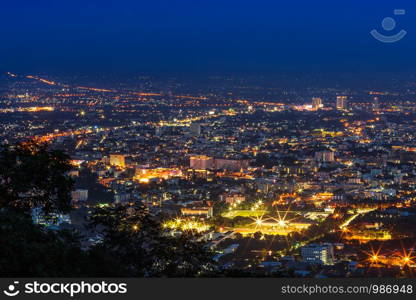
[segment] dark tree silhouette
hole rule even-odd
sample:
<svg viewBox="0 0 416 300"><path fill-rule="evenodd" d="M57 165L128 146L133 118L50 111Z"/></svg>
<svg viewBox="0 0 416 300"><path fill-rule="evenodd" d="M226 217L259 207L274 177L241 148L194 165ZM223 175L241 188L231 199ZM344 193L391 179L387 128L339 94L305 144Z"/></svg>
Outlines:
<svg viewBox="0 0 416 300"><path fill-rule="evenodd" d="M33 224L29 216L1 209L0 214L0 276L14 277L51 276L86 276L88 272L86 272L88 261L85 253L82 252L76 238L71 233L65 232L55 233L57 232L44 230L39 226Z"/></svg>
<svg viewBox="0 0 416 300"><path fill-rule="evenodd" d="M48 214L56 212L63 213L70 211L70 192L74 183L66 174L71 168L68 156L60 151L47 149L47 145L30 142L11 146L3 146L0 153L0 277L31 277L35 276L58 277L91 276L95 277L160 276L173 276L178 277L193 276L210 276L216 274L216 267L211 258L213 254L204 250L202 243L195 241L195 236L191 233L185 233L176 238L171 235L140 206L111 206L107 208L98 209L91 219L91 226L104 235L104 241L88 249L81 249L79 236L72 232L60 230L52 231L33 223L30 214L31 208L40 207Z"/></svg>
<svg viewBox="0 0 416 300"><path fill-rule="evenodd" d="M160 223L150 216L144 208L139 206L119 206L98 209L91 219L91 225L102 231L105 240L92 251L98 251L116 259L120 266L124 266L126 276L143 276L147 277L164 276L178 277L201 276L211 276L215 274L217 268L211 258L213 254L205 250L202 243L194 241L192 233L184 233L178 237L173 237L161 227Z"/></svg>
<svg viewBox="0 0 416 300"><path fill-rule="evenodd" d="M30 141L13 146L5 145L0 151L0 208L7 208L24 212L29 212L32 207L41 206L46 214L53 212L68 212L70 208L71 197L70 192L73 186L73 180L66 174L72 168L67 155L61 151L57 150L49 150L46 144Z"/></svg>

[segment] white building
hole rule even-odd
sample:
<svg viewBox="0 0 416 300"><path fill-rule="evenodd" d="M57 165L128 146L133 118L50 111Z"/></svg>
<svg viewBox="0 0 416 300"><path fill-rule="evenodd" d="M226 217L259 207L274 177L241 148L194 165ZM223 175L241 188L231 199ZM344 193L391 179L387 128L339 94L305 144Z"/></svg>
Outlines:
<svg viewBox="0 0 416 300"><path fill-rule="evenodd" d="M311 244L301 248L301 253L303 261L308 263L315 264L332 265L334 262L334 255L333 246L330 244Z"/></svg>
<svg viewBox="0 0 416 300"><path fill-rule="evenodd" d="M71 192L72 200L74 203L87 201L88 199L88 189L78 189L76 190Z"/></svg>

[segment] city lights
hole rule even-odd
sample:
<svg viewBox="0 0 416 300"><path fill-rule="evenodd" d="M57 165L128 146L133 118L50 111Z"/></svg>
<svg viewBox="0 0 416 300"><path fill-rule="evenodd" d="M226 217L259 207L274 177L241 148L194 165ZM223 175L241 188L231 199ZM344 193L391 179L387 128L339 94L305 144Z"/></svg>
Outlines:
<svg viewBox="0 0 416 300"><path fill-rule="evenodd" d="M238 99L209 92L195 91L194 95L178 87L177 93L156 90L140 91L135 87L91 87L75 78L73 85L32 75L22 76L9 72L6 77L16 83L16 90L3 96L0 115L16 120L4 124L0 133L5 141L32 140L39 144L45 143L52 149L66 149L71 169L65 173L77 183L71 194L71 207L88 219L95 208L107 209L141 204L166 238L187 237L216 253L216 259L226 266L237 265L245 270L269 272L266 265L274 265L274 272L288 273L286 260L314 265L309 276L340 274L347 276L361 276L361 270L378 271L400 276L416 267L413 254L414 224L416 197L413 164L416 147L410 143L415 138L416 122L405 119L416 110L411 104L404 102L389 104L354 102L353 97L330 91L301 100L293 99L288 103L276 103L259 99ZM132 234L145 232L141 225L127 223ZM90 238L89 246L102 240L98 234ZM150 79L144 79L143 87L154 87ZM341 270L335 266L345 263L352 265ZM267 253L277 254L268 258L270 262L264 261ZM47 224L39 215L37 221Z"/></svg>
<svg viewBox="0 0 416 300"><path fill-rule="evenodd" d="M16 1L3 1L2 68L0 81L0 269L4 277L121 278L157 277L162 278L214 277L297 278L274 286L275 295L314 294L319 297L343 295L413 294L414 287L403 282L404 290L393 288L402 284L352 283L359 278L416 278L416 65L412 5L379 9L370 3L299 3L292 1L268 1L261 3L190 1L123 1L93 4L62 1L45 4L21 5ZM303 279L351 278L351 286L329 285L322 289L295 283ZM215 285L194 292L176 285L174 290L193 297L213 293L212 300L226 297ZM229 291L251 290L246 295L263 297L262 290L229 284ZM6 289L23 294L23 285L14 281ZM382 44L371 36L374 30L388 38ZM373 23L383 13L380 32ZM393 37L405 33L402 43ZM153 288L151 298L155 298L160 290Z"/></svg>
<svg viewBox="0 0 416 300"><path fill-rule="evenodd" d="M209 230L211 226L203 222L190 219L177 218L175 219L164 222L162 226L167 229L173 230L184 231L194 231L200 233L204 232Z"/></svg>

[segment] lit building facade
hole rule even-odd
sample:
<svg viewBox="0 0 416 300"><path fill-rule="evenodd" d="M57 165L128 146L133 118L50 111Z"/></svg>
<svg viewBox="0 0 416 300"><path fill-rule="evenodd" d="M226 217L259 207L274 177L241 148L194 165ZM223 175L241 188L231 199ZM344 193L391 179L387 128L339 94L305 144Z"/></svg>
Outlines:
<svg viewBox="0 0 416 300"><path fill-rule="evenodd" d="M323 107L323 103L321 98L317 97L313 97L315 98L312 98L312 105L313 109L317 110Z"/></svg>
<svg viewBox="0 0 416 300"><path fill-rule="evenodd" d="M121 154L110 154L110 165L121 167L125 167L125 155Z"/></svg>
<svg viewBox="0 0 416 300"><path fill-rule="evenodd" d="M348 105L347 98L346 96L337 96L336 105L337 110L346 110L348 109Z"/></svg>
<svg viewBox="0 0 416 300"><path fill-rule="evenodd" d="M190 157L190 167L191 169L202 170L213 169L214 167L214 159L211 157L203 155L197 155L199 156L194 156Z"/></svg>
<svg viewBox="0 0 416 300"><path fill-rule="evenodd" d="M301 253L303 261L313 264L330 265L334 264L334 255L333 246L330 244L322 244L324 245L316 244L311 244L301 248Z"/></svg>

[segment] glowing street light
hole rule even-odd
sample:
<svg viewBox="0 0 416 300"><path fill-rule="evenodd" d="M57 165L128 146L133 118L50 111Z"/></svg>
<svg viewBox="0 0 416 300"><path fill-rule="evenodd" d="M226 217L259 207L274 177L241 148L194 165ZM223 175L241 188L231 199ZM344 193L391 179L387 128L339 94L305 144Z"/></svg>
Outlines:
<svg viewBox="0 0 416 300"><path fill-rule="evenodd" d="M282 227L286 226L286 222L283 220L279 220L278 223L278 225Z"/></svg>
<svg viewBox="0 0 416 300"><path fill-rule="evenodd" d="M381 247L380 247L375 251L371 246L371 250L370 252L364 251L362 251L368 255L367 261L368 260L371 264L376 263L380 261L380 255Z"/></svg>
<svg viewBox="0 0 416 300"><path fill-rule="evenodd" d="M403 255L401 255L402 260L403 264L403 265L414 264L414 263L413 259L416 257L412 256L411 257L413 250L412 248L408 253L405 248L404 250L403 248Z"/></svg>

